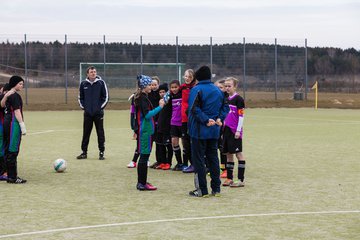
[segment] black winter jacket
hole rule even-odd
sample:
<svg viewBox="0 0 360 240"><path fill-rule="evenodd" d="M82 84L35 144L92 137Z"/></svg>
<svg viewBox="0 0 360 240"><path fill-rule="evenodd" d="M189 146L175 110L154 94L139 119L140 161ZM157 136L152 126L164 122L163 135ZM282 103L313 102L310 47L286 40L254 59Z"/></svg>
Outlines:
<svg viewBox="0 0 360 240"><path fill-rule="evenodd" d="M95 80L92 82L88 79L86 79L80 83L78 100L79 102L80 107L88 114L92 116L103 113L103 110L108 102L109 98L108 91L106 84L101 78L100 76L97 76Z"/></svg>

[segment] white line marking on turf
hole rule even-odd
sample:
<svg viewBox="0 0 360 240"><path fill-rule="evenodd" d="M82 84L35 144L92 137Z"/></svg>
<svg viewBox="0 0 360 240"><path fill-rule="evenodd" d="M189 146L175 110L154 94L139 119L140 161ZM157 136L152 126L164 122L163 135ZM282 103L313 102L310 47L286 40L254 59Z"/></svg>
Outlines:
<svg viewBox="0 0 360 240"><path fill-rule="evenodd" d="M353 120L348 120L330 119L318 119L295 117L289 117L275 116L257 115L250 115L251 117L262 118L270 118L281 119L298 120L303 120L312 122L313 121L326 122L330 123L332 122L348 124L359 124L360 122L360 121Z"/></svg>
<svg viewBox="0 0 360 240"><path fill-rule="evenodd" d="M360 210L354 210L352 211L329 211L307 212L295 212L273 213L247 214L233 215L217 216L199 217L179 218L173 219L169 219L151 220L145 221L125 222L121 223L105 224L85 226L64 228L54 229L39 231L19 233L16 234L0 235L0 238L6 238L26 236L33 235L45 234L50 233L63 232L75 230L91 229L98 228L112 227L130 225L138 225L145 224L162 223L184 221L205 220L212 219L217 219L240 218L248 217L277 216L284 216L305 215L309 215L332 214L343 214L360 213Z"/></svg>
<svg viewBox="0 0 360 240"><path fill-rule="evenodd" d="M55 132L55 130L44 130L46 131L42 131L30 133L26 134L28 135L35 135L42 134L46 133Z"/></svg>
<svg viewBox="0 0 360 240"><path fill-rule="evenodd" d="M39 131L35 132L27 133L27 135L36 135L49 133L56 132L67 132L82 131L82 129L59 129L55 130L49 130ZM105 128L105 130L125 130L129 130L129 132L132 132L129 129L131 128Z"/></svg>

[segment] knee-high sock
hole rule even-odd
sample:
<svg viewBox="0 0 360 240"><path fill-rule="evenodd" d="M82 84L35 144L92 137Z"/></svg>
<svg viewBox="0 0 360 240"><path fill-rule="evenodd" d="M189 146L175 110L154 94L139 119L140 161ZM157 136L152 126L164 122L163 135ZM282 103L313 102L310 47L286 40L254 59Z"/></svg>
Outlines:
<svg viewBox="0 0 360 240"><path fill-rule="evenodd" d="M227 174L227 178L229 179L233 179L233 172L234 166L234 162L227 162L226 166Z"/></svg>
<svg viewBox="0 0 360 240"><path fill-rule="evenodd" d="M238 161L238 179L242 181L244 181L245 166L246 162L245 160L242 160Z"/></svg>
<svg viewBox="0 0 360 240"><path fill-rule="evenodd" d="M173 150L175 154L176 160L178 164L182 164L183 163L182 160L181 155L181 151L180 146L175 146L174 145Z"/></svg>

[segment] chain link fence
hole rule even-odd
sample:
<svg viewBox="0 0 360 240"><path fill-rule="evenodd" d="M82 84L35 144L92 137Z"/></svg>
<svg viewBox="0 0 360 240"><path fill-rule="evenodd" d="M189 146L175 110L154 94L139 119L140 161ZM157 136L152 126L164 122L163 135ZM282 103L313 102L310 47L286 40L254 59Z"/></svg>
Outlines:
<svg viewBox="0 0 360 240"><path fill-rule="evenodd" d="M148 37L140 36L128 37L120 36L30 35L0 35L0 83L6 83L11 75L21 75L26 79L24 92L26 104L38 101L67 103L76 101L77 90L79 83L84 77L81 68L81 63L96 63L98 74L108 82L111 101L122 101L128 99L128 93L136 89L136 74L158 75L163 82L168 82L174 79L180 79L186 69L191 68L195 70L202 65L207 65L211 67L214 76L213 81L230 76L234 76L240 80L240 90L246 99L247 92L268 92L275 101L285 92L300 99L306 99L310 88L317 80L322 91L355 93L360 91L360 85L359 76L360 68L358 51L342 51L347 65L341 66L344 62L339 62L337 67L345 67L346 71L339 71L333 68L332 57L339 53L340 49L331 49L307 48L307 39L261 39L243 38L239 39L207 37ZM45 92L51 92L51 97L41 97L37 95L46 96Z"/></svg>

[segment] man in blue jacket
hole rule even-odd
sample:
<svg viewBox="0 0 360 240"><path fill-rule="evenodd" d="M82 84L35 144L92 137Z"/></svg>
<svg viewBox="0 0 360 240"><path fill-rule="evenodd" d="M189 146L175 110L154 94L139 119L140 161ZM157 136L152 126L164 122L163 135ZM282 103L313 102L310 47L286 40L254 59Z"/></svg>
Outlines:
<svg viewBox="0 0 360 240"><path fill-rule="evenodd" d="M224 98L224 94L211 81L211 72L208 66L203 66L194 74L199 83L190 91L188 115L189 115L188 128L191 139L191 147L193 163L195 168L195 175L194 180L196 189L188 193L190 196L201 197L208 197L208 191L206 177L205 157L206 158L211 178L211 183L212 195L216 196L220 196L220 187L221 183L220 178L220 169L217 151L217 145L220 134L220 127L228 112L228 107L225 103Z"/></svg>
<svg viewBox="0 0 360 240"><path fill-rule="evenodd" d="M103 124L104 110L109 98L108 91L106 84L97 73L95 67L92 66L87 68L87 78L80 83L79 91L79 95L78 99L80 107L84 110L83 135L82 142L81 146L82 152L76 159L86 159L90 135L94 124L95 126L98 138L99 160L104 160L105 142L105 137Z"/></svg>

